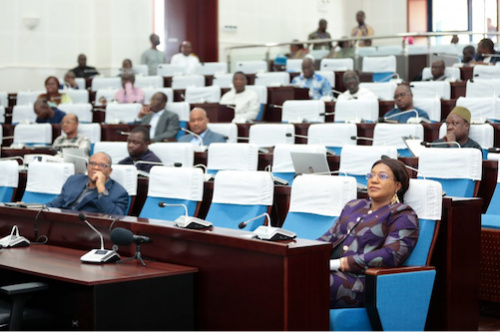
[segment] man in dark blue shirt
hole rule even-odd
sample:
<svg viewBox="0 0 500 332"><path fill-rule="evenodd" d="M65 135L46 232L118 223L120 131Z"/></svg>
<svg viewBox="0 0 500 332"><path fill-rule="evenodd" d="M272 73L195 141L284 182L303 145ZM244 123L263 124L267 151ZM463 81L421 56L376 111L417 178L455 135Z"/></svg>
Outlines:
<svg viewBox="0 0 500 332"><path fill-rule="evenodd" d="M413 95L409 86L407 85L401 84L397 86L397 87L394 93L394 100L396 104L397 108L394 109L388 112L384 115L384 119L390 122L407 123L410 118L421 118L429 120L428 114L424 111L418 108L415 108L413 104Z"/></svg>
<svg viewBox="0 0 500 332"><path fill-rule="evenodd" d="M127 140L127 148L130 156L120 161L119 164L126 165L135 165L138 170L143 171L149 173L151 168L156 164L161 164L161 161L158 156L148 149L150 142L150 138L149 131L146 127L140 126L133 129L130 133Z"/></svg>
<svg viewBox="0 0 500 332"><path fill-rule="evenodd" d="M62 120L66 113L60 110L55 107L50 107L46 100L38 99L34 105L34 111L37 116L36 123L42 123L59 124Z"/></svg>

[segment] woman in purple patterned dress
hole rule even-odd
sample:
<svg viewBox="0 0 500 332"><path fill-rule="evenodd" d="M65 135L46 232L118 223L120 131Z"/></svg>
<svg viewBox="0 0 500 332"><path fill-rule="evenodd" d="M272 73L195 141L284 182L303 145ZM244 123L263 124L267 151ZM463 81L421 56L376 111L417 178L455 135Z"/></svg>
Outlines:
<svg viewBox="0 0 500 332"><path fill-rule="evenodd" d="M418 238L418 217L410 206L403 204L403 197L409 186L409 179L407 171L403 163L394 159L384 159L376 162L367 176L368 182L367 186L369 199L354 200L347 203L337 221L319 240L331 242L333 246L332 257L330 264L330 308L347 307L359 307L364 305L365 269L372 267L394 267L401 266L414 248Z"/></svg>

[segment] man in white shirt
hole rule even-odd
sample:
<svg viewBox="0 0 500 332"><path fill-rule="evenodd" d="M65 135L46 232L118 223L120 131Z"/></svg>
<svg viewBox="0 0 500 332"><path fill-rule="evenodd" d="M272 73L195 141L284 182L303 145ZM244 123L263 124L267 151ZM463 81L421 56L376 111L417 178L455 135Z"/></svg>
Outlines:
<svg viewBox="0 0 500 332"><path fill-rule="evenodd" d="M148 75L157 75L157 68L159 64L165 63L166 58L165 54L157 49L157 47L160 43L160 39L158 35L152 34L150 37L151 47L143 52L141 56L141 64L146 64L148 67Z"/></svg>
<svg viewBox="0 0 500 332"><path fill-rule="evenodd" d="M174 139L179 131L179 118L177 114L166 110L167 96L161 92L156 92L151 98L150 105L143 106L138 116L137 122L139 122L143 125L150 125L150 131L151 143L164 141Z"/></svg>
<svg viewBox="0 0 500 332"><path fill-rule="evenodd" d="M370 90L359 86L360 80L359 82L359 77L356 72L352 71L353 70L349 70L344 73L343 77L343 81L345 86L347 90L343 93L338 96L338 100L366 99L377 99L378 97Z"/></svg>
<svg viewBox="0 0 500 332"><path fill-rule="evenodd" d="M220 104L227 105L235 105L235 116L232 122L235 123L242 123L254 121L258 114L260 107L259 97L255 92L245 88L247 83L246 75L243 72L239 71L234 73L233 78L233 89L223 95L220 101Z"/></svg>
<svg viewBox="0 0 500 332"><path fill-rule="evenodd" d="M201 64L197 56L192 53L192 44L188 41L183 41L180 48L181 52L172 56L170 64L175 65L181 66L186 68L186 74L196 74Z"/></svg>

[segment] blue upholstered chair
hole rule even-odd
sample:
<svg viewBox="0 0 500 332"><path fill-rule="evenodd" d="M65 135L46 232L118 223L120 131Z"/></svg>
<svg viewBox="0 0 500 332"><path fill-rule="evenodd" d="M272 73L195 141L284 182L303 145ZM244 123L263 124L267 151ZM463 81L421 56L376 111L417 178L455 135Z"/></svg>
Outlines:
<svg viewBox="0 0 500 332"><path fill-rule="evenodd" d="M347 145L343 147L341 154L339 172L355 177L358 183L362 185L367 185L366 174L370 172L373 164L377 161L380 160L382 155L386 155L393 159L397 159L397 151L396 147L388 146L373 146L351 145Z"/></svg>
<svg viewBox="0 0 500 332"><path fill-rule="evenodd" d="M320 153L324 154L326 159L326 149L324 145L320 145L316 144L315 145L295 144L277 144L273 152L273 161L272 168L273 176L286 180L290 185L294 180L295 174L295 170L291 156L291 152L297 152Z"/></svg>
<svg viewBox="0 0 500 332"><path fill-rule="evenodd" d="M215 177L213 197L212 202L205 220L212 222L214 226L237 229L240 222L245 221L264 213L268 213L273 201L274 186L272 178L269 172L247 171L219 171ZM245 230L252 231L264 224L265 218L263 217L250 223L246 226Z"/></svg>
<svg viewBox="0 0 500 332"><path fill-rule="evenodd" d="M305 174L297 177L294 181L292 185L289 210L282 228L295 232L298 237L314 240L322 236L335 222L347 202L356 198L357 193L356 188L356 180L352 177Z"/></svg>
<svg viewBox="0 0 500 332"><path fill-rule="evenodd" d="M494 146L494 129L492 125L488 123L482 124L471 124L469 131L469 137L476 142L482 147L483 159L486 160L488 155L488 149ZM446 135L447 129L446 123L444 123L440 126L439 133L439 137L442 137Z"/></svg>
<svg viewBox="0 0 500 332"><path fill-rule="evenodd" d="M200 203L203 197L203 190L204 176L203 171L199 168L181 167L183 168L154 166L150 172L148 192L147 198L139 217L166 220L172 221L185 214L185 209L180 206L169 206L162 208L157 205L162 202L169 204L181 204L186 206L189 216L197 216ZM155 223L151 220L150 223Z"/></svg>
<svg viewBox="0 0 500 332"><path fill-rule="evenodd" d="M408 157L412 155L405 143L403 137L407 137L410 136L424 140L424 127L420 124L399 124L379 123L375 125L373 139L373 146L395 146L398 150L398 154L403 157Z"/></svg>
<svg viewBox="0 0 500 332"><path fill-rule="evenodd" d="M419 237L416 247L401 268L371 268L366 270L365 299L365 308L346 308L330 310L330 329L346 331L387 330L407 330L420 331L424 329L435 277L435 269L429 266L433 244L437 236L442 209L442 188L438 182L430 180L411 179L409 189L405 196L405 203L411 206L416 212L419 218Z"/></svg>
<svg viewBox="0 0 500 332"><path fill-rule="evenodd" d="M467 148L429 148L424 150L420 153L419 160L419 168L418 177L421 178L433 179L441 183L447 196L466 197L474 197L476 196L482 173L482 153L479 149Z"/></svg>
<svg viewBox="0 0 500 332"><path fill-rule="evenodd" d="M32 161L28 167L28 172L26 188L23 196L22 201L26 203L47 203L61 193L62 187L69 177L74 174L74 165L71 163L64 163L42 162Z"/></svg>
<svg viewBox="0 0 500 332"><path fill-rule="evenodd" d="M497 183L493 195L491 199L487 210L485 214L482 214L481 221L481 227L487 228L500 229L500 172L498 172L497 179ZM500 158L499 161L500 164Z"/></svg>
<svg viewBox="0 0 500 332"><path fill-rule="evenodd" d="M113 170L110 176L113 180L117 181L127 192L129 196L128 204L126 212L129 215L133 208L137 194L137 178L138 174L137 169L134 165L119 165L117 164L112 166Z"/></svg>
<svg viewBox="0 0 500 332"><path fill-rule="evenodd" d="M373 56L375 57L365 56L363 57L362 68L362 72L373 72L373 82L386 82L390 80L392 76L396 71L396 57L393 55L389 55L387 56Z"/></svg>
<svg viewBox="0 0 500 332"><path fill-rule="evenodd" d="M6 160L4 161L0 161L0 202L11 202L14 196L15 191L18 186L19 178L19 165L17 161L13 160Z"/></svg>
<svg viewBox="0 0 500 332"><path fill-rule="evenodd" d="M353 136L357 136L357 128L355 123L326 123L324 124L311 124L308 129L308 144L321 144L326 146L331 151L340 156L343 145L356 145L357 141L350 138Z"/></svg>

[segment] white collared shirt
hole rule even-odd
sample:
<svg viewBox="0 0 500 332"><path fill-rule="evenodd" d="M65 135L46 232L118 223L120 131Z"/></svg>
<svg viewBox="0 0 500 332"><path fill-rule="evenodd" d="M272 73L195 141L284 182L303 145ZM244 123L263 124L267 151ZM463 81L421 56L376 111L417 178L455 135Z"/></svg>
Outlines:
<svg viewBox="0 0 500 332"><path fill-rule="evenodd" d="M153 113L152 116L150 123L150 136L151 138L155 137L156 128L160 117L164 113L165 109L161 110L161 111Z"/></svg>

